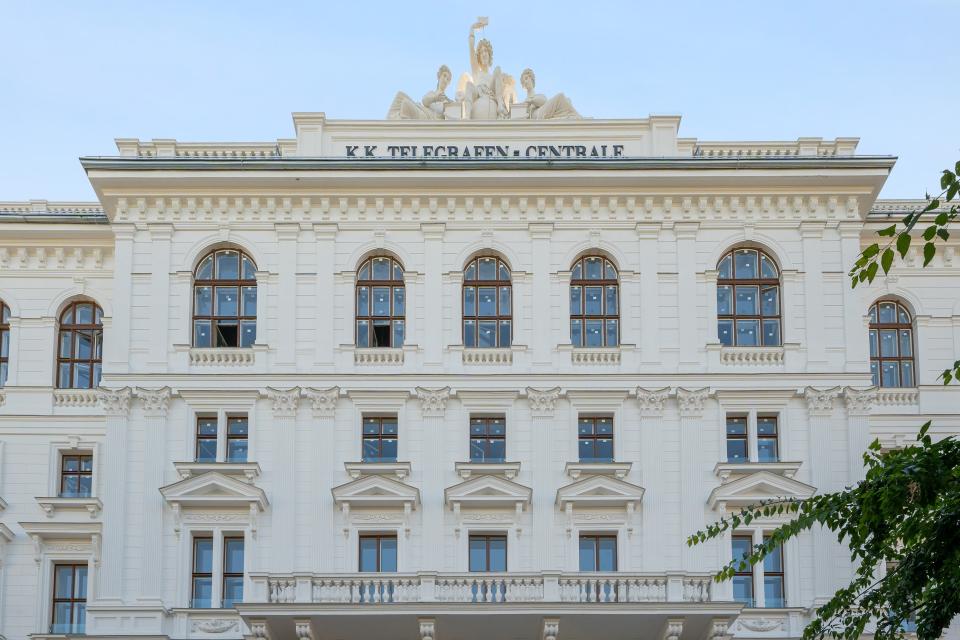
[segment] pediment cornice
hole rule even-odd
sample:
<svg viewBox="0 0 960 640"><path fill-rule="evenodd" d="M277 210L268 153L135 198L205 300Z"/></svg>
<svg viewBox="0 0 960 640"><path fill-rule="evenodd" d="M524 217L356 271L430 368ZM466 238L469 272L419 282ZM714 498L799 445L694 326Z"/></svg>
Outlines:
<svg viewBox="0 0 960 640"><path fill-rule="evenodd" d="M720 485L711 491L708 500L708 505L712 508L742 507L757 505L763 502L792 499L799 500L809 498L816 492L816 488L792 478L769 471L758 471Z"/></svg>
<svg viewBox="0 0 960 640"><path fill-rule="evenodd" d="M529 506L532 495L532 489L520 484L495 475L480 475L469 479L445 489L444 496L446 505L453 510L457 510L461 508L486 508L509 507L520 509Z"/></svg>

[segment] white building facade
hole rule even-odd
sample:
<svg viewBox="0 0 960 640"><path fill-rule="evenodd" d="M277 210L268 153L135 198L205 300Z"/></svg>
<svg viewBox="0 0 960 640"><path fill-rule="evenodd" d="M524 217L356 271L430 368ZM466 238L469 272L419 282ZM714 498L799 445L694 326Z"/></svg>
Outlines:
<svg viewBox="0 0 960 640"><path fill-rule="evenodd" d="M0 284L3 384L0 393L0 633L9 640L83 633L91 637L336 639L435 638L693 639L799 637L811 611L852 575L848 553L825 531L803 534L764 565L730 583L712 583L712 573L778 523L761 521L704 546L687 547L686 536L747 504L841 489L862 477L862 452L875 437L886 447L904 446L928 418L939 436L960 432L956 391L936 379L960 351L960 292L953 239L926 270L915 252L888 277L852 290L846 274L864 244L918 203L876 200L895 158L856 155L856 139L724 143L678 137L679 117L620 120L551 119L332 121L317 113L297 113L296 138L247 145L118 140L118 156L81 160L100 201L88 204L8 203L0 205Z"/></svg>

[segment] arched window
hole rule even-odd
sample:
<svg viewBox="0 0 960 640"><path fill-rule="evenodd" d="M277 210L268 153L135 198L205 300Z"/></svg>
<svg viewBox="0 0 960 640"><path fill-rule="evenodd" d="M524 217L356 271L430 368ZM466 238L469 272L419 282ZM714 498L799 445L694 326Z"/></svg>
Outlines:
<svg viewBox="0 0 960 640"><path fill-rule="evenodd" d="M718 262L717 301L718 335L720 343L727 346L781 346L781 304L779 271L774 260L762 251L751 248L739 248L729 252Z"/></svg>
<svg viewBox="0 0 960 640"><path fill-rule="evenodd" d="M195 271L193 291L193 346L201 348L218 347L251 347L256 339L256 321L257 299L256 266L252 259L238 249L218 249L211 252L201 260Z"/></svg>
<svg viewBox="0 0 960 640"><path fill-rule="evenodd" d="M102 309L93 302L84 300L70 303L60 314L57 363L57 387L63 389L90 389L98 386L101 378L102 356Z"/></svg>
<svg viewBox="0 0 960 640"><path fill-rule="evenodd" d="M871 371L874 385L884 387L916 387L914 361L913 330L911 314L903 305L893 300L881 300L872 305L869 312L869 330Z"/></svg>
<svg viewBox="0 0 960 640"><path fill-rule="evenodd" d="M9 362L10 338L10 308L0 299L0 387L4 386L7 378Z"/></svg>
<svg viewBox="0 0 960 640"><path fill-rule="evenodd" d="M506 348L511 346L512 334L512 290L510 269L503 260L493 256L483 256L472 259L465 267L463 286L463 342L465 348Z"/></svg>
<svg viewBox="0 0 960 640"><path fill-rule="evenodd" d="M405 334L405 292L403 267L398 261L390 257L381 256L367 259L358 270L356 286L356 346L361 348L382 347L398 348L403 346Z"/></svg>
<svg viewBox="0 0 960 640"><path fill-rule="evenodd" d="M611 261L600 256L592 255L580 258L574 263L571 274L570 293L570 334L571 342L574 347L610 347L619 345L619 298L618 273Z"/></svg>

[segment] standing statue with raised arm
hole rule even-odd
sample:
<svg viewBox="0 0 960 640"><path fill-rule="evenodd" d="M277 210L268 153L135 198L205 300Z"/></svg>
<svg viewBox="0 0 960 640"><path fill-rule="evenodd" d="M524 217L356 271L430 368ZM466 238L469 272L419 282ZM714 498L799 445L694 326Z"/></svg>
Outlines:
<svg viewBox="0 0 960 640"><path fill-rule="evenodd" d="M469 42L469 54L471 74L463 89L464 119L491 120L509 117L509 106L504 99L504 89L512 80L497 67L491 71L493 56L492 44L485 38L476 43L475 31L484 28L488 23L487 19L482 17L470 27Z"/></svg>

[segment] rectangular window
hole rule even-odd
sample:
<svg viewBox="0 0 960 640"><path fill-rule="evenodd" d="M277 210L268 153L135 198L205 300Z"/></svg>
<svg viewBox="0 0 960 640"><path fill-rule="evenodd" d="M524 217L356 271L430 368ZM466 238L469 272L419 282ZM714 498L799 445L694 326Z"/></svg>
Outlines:
<svg viewBox="0 0 960 640"><path fill-rule="evenodd" d="M88 568L86 564L58 564L53 567L54 572L52 606L51 633L56 634L85 634L85 624L87 581Z"/></svg>
<svg viewBox="0 0 960 640"><path fill-rule="evenodd" d="M579 570L588 572L603 571L617 571L617 539L615 535L579 535Z"/></svg>
<svg viewBox="0 0 960 640"><path fill-rule="evenodd" d="M359 539L359 572L397 572L397 539L395 535L377 534L375 535L361 535Z"/></svg>
<svg viewBox="0 0 960 640"><path fill-rule="evenodd" d="M505 417L470 417L470 462L503 462L505 458Z"/></svg>
<svg viewBox="0 0 960 640"><path fill-rule="evenodd" d="M212 608L213 562L213 537L194 537L193 543L191 607L196 608Z"/></svg>
<svg viewBox="0 0 960 640"><path fill-rule="evenodd" d="M745 562L745 566L737 566L733 581L733 601L741 602L748 607L754 607L753 584L753 566ZM735 560L747 558L751 554L752 546L752 537L748 535L733 535L732 540L732 558Z"/></svg>
<svg viewBox="0 0 960 640"><path fill-rule="evenodd" d="M733 463L743 463L748 461L748 437L747 416L734 416L728 415L726 419L726 435L727 461Z"/></svg>
<svg viewBox="0 0 960 640"><path fill-rule="evenodd" d="M246 416L227 416L227 434L226 461L231 462L240 463L247 462L248 454L248 420Z"/></svg>
<svg viewBox="0 0 960 640"><path fill-rule="evenodd" d="M469 538L469 571L474 572L507 572L507 539L505 535L488 535L472 534Z"/></svg>
<svg viewBox="0 0 960 640"><path fill-rule="evenodd" d="M196 462L216 462L217 457L218 424L216 416L197 416L196 437Z"/></svg>
<svg viewBox="0 0 960 640"><path fill-rule="evenodd" d="M224 537L223 545L222 608L233 608L235 604L243 600L244 556L244 539L241 535L236 537Z"/></svg>
<svg viewBox="0 0 960 640"><path fill-rule="evenodd" d="M784 572L782 546L778 546L774 549L764 558L763 567L764 603L765 607L781 608L786 606L784 588ZM770 537L765 537L763 541L768 542Z"/></svg>
<svg viewBox="0 0 960 640"><path fill-rule="evenodd" d="M397 416L364 416L362 430L362 462L397 462L398 431Z"/></svg>
<svg viewBox="0 0 960 640"><path fill-rule="evenodd" d="M613 441L613 417L580 416L578 423L578 441L579 458L581 462L613 462L614 458Z"/></svg>
<svg viewBox="0 0 960 640"><path fill-rule="evenodd" d="M757 415L757 435L758 457L758 462L776 462L779 460L778 451L778 419L777 415Z"/></svg>
<svg viewBox="0 0 960 640"><path fill-rule="evenodd" d="M61 464L59 496L68 498L89 497L92 495L93 454L64 454L61 458Z"/></svg>

